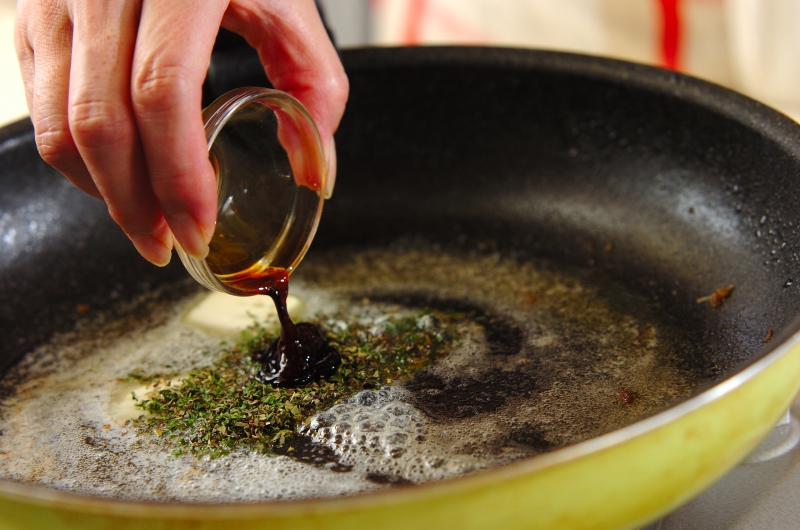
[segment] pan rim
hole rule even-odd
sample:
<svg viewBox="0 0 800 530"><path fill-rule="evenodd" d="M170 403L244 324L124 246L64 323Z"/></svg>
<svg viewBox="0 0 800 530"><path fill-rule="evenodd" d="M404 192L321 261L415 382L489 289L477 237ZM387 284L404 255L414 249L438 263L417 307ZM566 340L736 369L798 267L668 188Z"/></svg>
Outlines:
<svg viewBox="0 0 800 530"><path fill-rule="evenodd" d="M81 494L0 478L0 494L7 499L87 513L122 516L134 519L242 519L288 515L304 512L336 512L352 510L362 506L397 505L440 495L479 490L487 485L528 475L608 449L653 431L722 398L748 382L800 345L800 315L797 315L742 369L697 395L651 416L597 437L546 453L467 476L456 477L406 488L393 488L339 497L246 503L218 503L160 502L106 498ZM793 120L759 102L713 83L655 67L606 58L562 52L513 48L444 46L419 48L372 48L347 50L341 52L349 73L374 67L374 57L381 56L381 68L430 65L536 68L623 83L652 92L667 93L687 102L707 108L762 134L796 159L800 161L800 128ZM22 127L24 120L11 125Z"/></svg>
<svg viewBox="0 0 800 530"><path fill-rule="evenodd" d="M357 74L359 70L373 70L380 61L379 69L418 67L450 68L455 67L472 67L547 71L619 83L656 93L668 95L685 102L701 106L760 133L782 148L796 160L800 161L800 125L780 111L745 95L710 81L663 68L624 60L578 53L551 50L496 46L444 46L400 47L383 46L347 49L340 53L348 75Z"/></svg>

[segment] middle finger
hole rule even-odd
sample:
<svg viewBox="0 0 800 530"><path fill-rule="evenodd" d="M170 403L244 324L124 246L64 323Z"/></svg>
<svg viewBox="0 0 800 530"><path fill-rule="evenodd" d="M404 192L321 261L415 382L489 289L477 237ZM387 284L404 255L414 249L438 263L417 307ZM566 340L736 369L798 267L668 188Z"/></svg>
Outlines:
<svg viewBox="0 0 800 530"><path fill-rule="evenodd" d="M201 113L202 86L214 42L228 0L167 0L144 0L134 59L134 74L131 87L135 114L150 175L150 182L177 242L189 254L198 259L205 258L216 220L216 178L208 157L207 145Z"/></svg>

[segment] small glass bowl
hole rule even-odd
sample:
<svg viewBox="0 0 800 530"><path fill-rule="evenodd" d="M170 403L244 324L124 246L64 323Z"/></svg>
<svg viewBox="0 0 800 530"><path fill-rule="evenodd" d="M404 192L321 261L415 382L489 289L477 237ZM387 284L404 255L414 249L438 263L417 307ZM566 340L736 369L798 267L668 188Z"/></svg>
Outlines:
<svg viewBox="0 0 800 530"><path fill-rule="evenodd" d="M217 177L218 205L216 225L208 256L203 260L192 259L176 242L176 250L182 262L193 278L209 289L236 295L252 294L237 289L234 284L242 278L261 275L266 271L284 271L290 274L303 258L315 234L322 211L327 176L323 150L317 129L309 113L299 101L284 92L270 89L248 87L230 91L219 98L203 111L209 156Z"/></svg>

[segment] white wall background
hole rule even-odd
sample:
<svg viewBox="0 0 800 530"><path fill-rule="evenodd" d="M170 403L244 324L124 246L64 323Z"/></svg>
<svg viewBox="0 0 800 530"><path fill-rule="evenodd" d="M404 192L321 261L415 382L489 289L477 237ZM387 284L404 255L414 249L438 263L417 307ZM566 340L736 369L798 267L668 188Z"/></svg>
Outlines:
<svg viewBox="0 0 800 530"><path fill-rule="evenodd" d="M417 5L425 5L426 16L417 31L416 44L456 43L549 48L610 56L647 63L658 63L654 35L659 31L655 10L656 0L417 0ZM686 51L682 61L683 71L734 88L784 111L796 119L800 118L800 0L682 0ZM319 0L341 48L368 45L400 45L406 43L410 7L416 0ZM0 126L28 116L25 97L13 44L13 27L15 0L0 0Z"/></svg>
<svg viewBox="0 0 800 530"><path fill-rule="evenodd" d="M0 0L0 126L25 117L28 113L22 80L18 65L14 48L13 35L13 30L15 7L15 0Z"/></svg>

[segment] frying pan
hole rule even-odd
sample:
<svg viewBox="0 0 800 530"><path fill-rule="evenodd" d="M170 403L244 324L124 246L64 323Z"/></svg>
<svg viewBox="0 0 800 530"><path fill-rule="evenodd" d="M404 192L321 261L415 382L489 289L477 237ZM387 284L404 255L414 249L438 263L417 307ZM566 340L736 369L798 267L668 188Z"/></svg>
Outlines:
<svg viewBox="0 0 800 530"><path fill-rule="evenodd" d="M637 294L700 345L686 363L714 368L692 397L659 413L598 437L487 472L432 484L346 498L248 505L147 504L91 498L0 480L0 528L344 528L364 527L387 528L632 528L649 522L698 494L748 454L787 409L800 384L800 263L800 128L781 114L731 91L675 73L619 61L552 52L477 48L356 49L341 54L351 82L351 98L337 138L340 177L334 197L328 203L312 252L354 245L381 246L414 235L449 248L514 254L515 259L541 258L586 271L594 279ZM19 122L0 131L0 298L0 369L7 369L21 354L76 323L78 303L102 310L185 275L179 264L157 270L140 259L99 202L81 194L38 158L29 122ZM717 309L696 299L730 283L734 294ZM210 76L207 89L221 91L242 81L233 74L227 79Z"/></svg>

